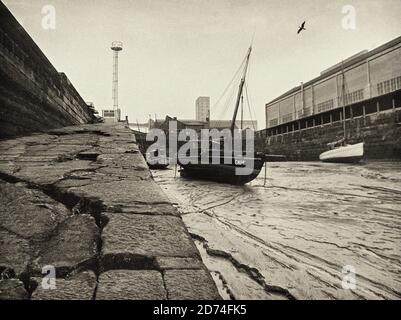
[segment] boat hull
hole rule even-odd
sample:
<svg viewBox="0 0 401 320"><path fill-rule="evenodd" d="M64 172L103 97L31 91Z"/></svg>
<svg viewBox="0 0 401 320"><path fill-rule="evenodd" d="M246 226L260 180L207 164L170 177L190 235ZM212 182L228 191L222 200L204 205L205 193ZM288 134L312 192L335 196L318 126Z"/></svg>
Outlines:
<svg viewBox="0 0 401 320"><path fill-rule="evenodd" d="M327 151L323 153L319 156L319 159L324 162L343 163L357 163L363 158L364 154L364 143L360 143L358 144L350 145L342 147Z"/></svg>
<svg viewBox="0 0 401 320"><path fill-rule="evenodd" d="M184 165L180 164L181 168L180 175L185 178L189 178L199 180L205 180L217 182L230 184L241 185L245 184L255 179L259 174L263 166L264 161L258 159L254 161L254 168L249 175L236 175L236 170L237 166L233 165L223 164L190 164Z"/></svg>
<svg viewBox="0 0 401 320"><path fill-rule="evenodd" d="M159 164L161 163L151 164L147 163L149 168L150 169L155 170L159 170L168 169L166 168L170 165L168 164Z"/></svg>
<svg viewBox="0 0 401 320"><path fill-rule="evenodd" d="M147 164L150 169L166 169L169 165L169 158L165 156L160 156L158 157L154 155L147 153L146 154L146 160Z"/></svg>

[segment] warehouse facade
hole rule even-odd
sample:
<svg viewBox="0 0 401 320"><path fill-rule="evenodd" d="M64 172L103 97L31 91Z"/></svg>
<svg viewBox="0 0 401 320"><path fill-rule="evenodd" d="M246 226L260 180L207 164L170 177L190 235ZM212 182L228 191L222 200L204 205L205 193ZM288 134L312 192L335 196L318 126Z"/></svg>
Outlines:
<svg viewBox="0 0 401 320"><path fill-rule="evenodd" d="M315 161L319 159L319 154L328 150L327 144L345 138L349 144L364 142L365 154L365 159L401 159L401 36L371 51L363 51L336 65L322 72L320 76L291 90L270 102L266 104L266 129L257 132L259 139L258 148L263 148L265 153L284 155L288 160L305 161Z"/></svg>
<svg viewBox="0 0 401 320"><path fill-rule="evenodd" d="M272 136L284 133L342 120L342 110L345 105L346 119L393 108L393 102L381 105L379 111L377 104L369 104L369 100L395 92L401 89L401 36L371 51L364 51L322 72L320 76L295 88L266 104L266 122L267 136Z"/></svg>

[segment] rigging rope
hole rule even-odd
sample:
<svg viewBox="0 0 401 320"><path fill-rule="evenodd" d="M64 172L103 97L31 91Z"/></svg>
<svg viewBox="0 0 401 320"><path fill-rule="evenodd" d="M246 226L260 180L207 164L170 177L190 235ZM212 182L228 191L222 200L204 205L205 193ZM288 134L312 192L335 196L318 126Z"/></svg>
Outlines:
<svg viewBox="0 0 401 320"><path fill-rule="evenodd" d="M237 79L240 74L240 72L243 68L244 65L246 61L246 57L245 57L242 62L238 69L236 71L233 77L229 83L224 90L222 94L213 106L212 108L215 109L222 99L227 93L228 89L232 86L233 82ZM229 96L228 98L229 98L224 105L223 109L221 113L221 114L226 112L228 108L229 104L231 104L234 91L233 91L235 87L232 87L231 89L232 91ZM218 124L222 123L221 122L221 118L222 114L218 117L220 118L217 123Z"/></svg>
<svg viewBox="0 0 401 320"><path fill-rule="evenodd" d="M252 123L252 125L255 132L256 130L254 120L256 120L256 113L253 107L252 100L252 99L249 93L248 92L248 86L246 81L245 83L245 91L246 99L250 116ZM247 75L247 77L245 78L249 79L250 75L251 65L251 63L248 68ZM252 112L253 110L253 114L252 116ZM253 117L254 115L254 119Z"/></svg>
<svg viewBox="0 0 401 320"><path fill-rule="evenodd" d="M230 93L227 99L223 109L220 111L216 125L219 126L221 125L224 117L223 117L232 105L236 93L236 89L235 86L232 86Z"/></svg>
<svg viewBox="0 0 401 320"><path fill-rule="evenodd" d="M251 107L250 100L249 102L250 98L248 92L247 86L245 83L245 94L248 107L248 109L250 114L252 125L255 132L256 130L256 126L255 128L254 120L252 116Z"/></svg>

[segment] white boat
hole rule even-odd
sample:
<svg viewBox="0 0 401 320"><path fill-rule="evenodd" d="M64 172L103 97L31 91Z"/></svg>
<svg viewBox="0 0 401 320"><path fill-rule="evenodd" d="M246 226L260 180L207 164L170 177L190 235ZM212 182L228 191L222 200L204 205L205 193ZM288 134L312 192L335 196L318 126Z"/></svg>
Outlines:
<svg viewBox="0 0 401 320"><path fill-rule="evenodd" d="M354 163L358 162L363 158L364 154L364 142L356 144L348 145L337 147L333 149L320 154L319 159L324 162L335 162L350 163Z"/></svg>
<svg viewBox="0 0 401 320"><path fill-rule="evenodd" d="M337 141L327 144L330 150L320 154L319 159L324 162L352 163L357 163L363 158L364 154L364 143L350 144L346 144L346 126L345 119L346 121L345 103L344 98L346 94L346 89L344 72L343 63L342 65L342 93L340 101L342 105L342 112L341 116L343 125L343 138Z"/></svg>

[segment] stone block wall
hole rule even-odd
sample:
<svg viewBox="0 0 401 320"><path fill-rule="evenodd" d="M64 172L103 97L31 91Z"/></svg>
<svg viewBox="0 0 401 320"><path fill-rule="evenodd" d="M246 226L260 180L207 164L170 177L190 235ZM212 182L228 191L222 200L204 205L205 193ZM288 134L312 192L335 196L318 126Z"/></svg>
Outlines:
<svg viewBox="0 0 401 320"><path fill-rule="evenodd" d="M93 122L94 118L93 111L85 102L70 82L65 74L58 72L28 34L13 16L4 4L0 1L0 139L40 131L44 131L65 126Z"/></svg>
<svg viewBox="0 0 401 320"><path fill-rule="evenodd" d="M370 114L365 116L346 120L346 136L349 143L365 142L365 159L401 159L401 109L396 109L383 112ZM343 137L343 124L340 120L331 124L327 124L304 129L274 136L275 137L264 138L264 151L271 154L276 154L285 155L288 160L297 161L314 161L318 160L321 153L327 150L327 143L338 140Z"/></svg>

